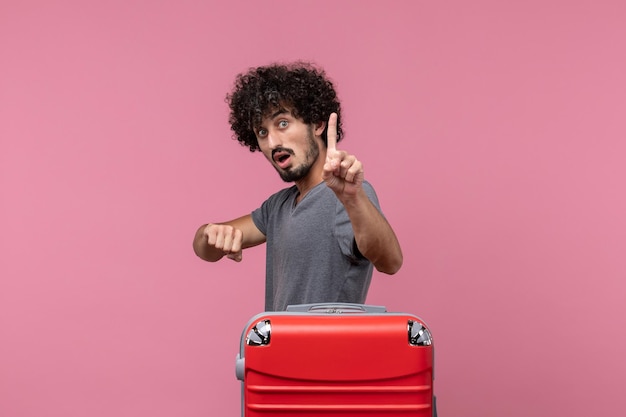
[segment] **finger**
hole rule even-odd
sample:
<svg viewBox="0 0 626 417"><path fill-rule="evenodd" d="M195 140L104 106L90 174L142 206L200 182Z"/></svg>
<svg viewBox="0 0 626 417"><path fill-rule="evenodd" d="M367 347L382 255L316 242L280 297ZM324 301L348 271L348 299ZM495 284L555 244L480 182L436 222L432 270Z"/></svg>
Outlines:
<svg viewBox="0 0 626 417"><path fill-rule="evenodd" d="M235 229L234 232L231 249L232 252L241 254L242 250L243 232L239 229Z"/></svg>
<svg viewBox="0 0 626 417"><path fill-rule="evenodd" d="M346 181L352 183L356 183L358 179L362 177L363 169L362 164L360 161L356 160L354 162L349 168L346 173L345 177L344 177Z"/></svg>
<svg viewBox="0 0 626 417"><path fill-rule="evenodd" d="M332 151L336 150L337 138L337 114L333 112L329 118L327 132L327 149Z"/></svg>
<svg viewBox="0 0 626 417"><path fill-rule="evenodd" d="M345 178L347 174L349 169L353 166L356 161L357 163L356 157L355 157L344 152L340 152L341 156L339 168L337 175L341 177L341 178Z"/></svg>
<svg viewBox="0 0 626 417"><path fill-rule="evenodd" d="M243 235L241 230L231 227L225 227L222 232L223 242L221 249L225 252L231 252L235 253L241 250L242 239Z"/></svg>
<svg viewBox="0 0 626 417"><path fill-rule="evenodd" d="M238 251L240 252L232 253L228 254L227 257L228 258L235 261L236 262L240 262L242 259L242 251Z"/></svg>
<svg viewBox="0 0 626 417"><path fill-rule="evenodd" d="M223 244L221 248L224 252L228 253L232 251L232 246L233 242L232 235L230 234L224 234L223 237Z"/></svg>
<svg viewBox="0 0 626 417"><path fill-rule="evenodd" d="M204 229L203 233L206 238L208 245L213 246L214 246L216 241L216 237L214 233L211 233L212 224L207 224Z"/></svg>
<svg viewBox="0 0 626 417"><path fill-rule="evenodd" d="M214 247L218 249L223 251L225 239L224 240L224 235L220 233L221 234L217 234L216 237Z"/></svg>

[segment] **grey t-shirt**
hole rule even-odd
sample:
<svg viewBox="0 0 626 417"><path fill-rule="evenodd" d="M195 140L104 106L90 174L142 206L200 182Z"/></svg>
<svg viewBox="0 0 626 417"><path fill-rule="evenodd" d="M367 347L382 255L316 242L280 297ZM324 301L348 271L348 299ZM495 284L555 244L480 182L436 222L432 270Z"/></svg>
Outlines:
<svg viewBox="0 0 626 417"><path fill-rule="evenodd" d="M252 218L256 226L266 237L266 286L265 309L269 311L283 311L289 305L328 302L364 303L373 273L373 265L359 253L356 247L353 230L345 208L332 191L322 182L308 192L296 206L297 186L284 189L271 196L257 209L252 212ZM378 199L372 186L365 181L363 187L371 201L380 210Z"/></svg>

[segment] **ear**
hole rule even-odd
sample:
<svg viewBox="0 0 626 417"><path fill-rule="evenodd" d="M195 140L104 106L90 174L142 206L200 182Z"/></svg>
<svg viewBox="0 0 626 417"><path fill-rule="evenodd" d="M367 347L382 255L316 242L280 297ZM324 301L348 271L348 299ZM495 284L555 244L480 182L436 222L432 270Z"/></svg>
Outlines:
<svg viewBox="0 0 626 417"><path fill-rule="evenodd" d="M324 131L326 127L326 123L325 121L321 121L314 124L314 128L315 128L314 132L316 136L321 136Z"/></svg>

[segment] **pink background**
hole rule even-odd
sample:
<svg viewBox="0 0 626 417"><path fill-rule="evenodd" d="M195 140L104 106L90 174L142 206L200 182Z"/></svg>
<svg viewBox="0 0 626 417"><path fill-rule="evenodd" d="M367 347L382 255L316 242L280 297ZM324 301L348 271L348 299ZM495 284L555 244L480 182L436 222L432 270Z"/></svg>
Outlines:
<svg viewBox="0 0 626 417"><path fill-rule="evenodd" d="M283 184L260 154L252 154L231 140L224 97L238 71L277 60L309 59L325 67L337 85L345 110L346 137L342 147L359 156L404 247L405 265L395 277L376 274L368 302L419 315L430 325L436 342L436 385L440 416L622 416L626 407L625 279L626 275L626 3L622 1L345 1L0 1L0 417L236 416L240 411L240 387L234 369L242 327L263 305L264 248L246 251L243 263L206 264L196 258L190 246L197 225L248 213Z"/></svg>

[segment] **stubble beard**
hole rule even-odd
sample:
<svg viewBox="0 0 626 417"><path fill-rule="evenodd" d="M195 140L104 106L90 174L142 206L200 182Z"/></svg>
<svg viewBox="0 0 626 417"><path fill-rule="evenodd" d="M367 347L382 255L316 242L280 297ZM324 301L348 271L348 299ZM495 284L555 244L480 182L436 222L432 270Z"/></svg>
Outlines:
<svg viewBox="0 0 626 417"><path fill-rule="evenodd" d="M284 182L294 182L305 178L309 173L313 165L319 156L320 151L319 146L314 137L312 127L309 127L307 135L308 149L305 155L306 156L305 160L301 165L285 170L276 167L277 171Z"/></svg>

